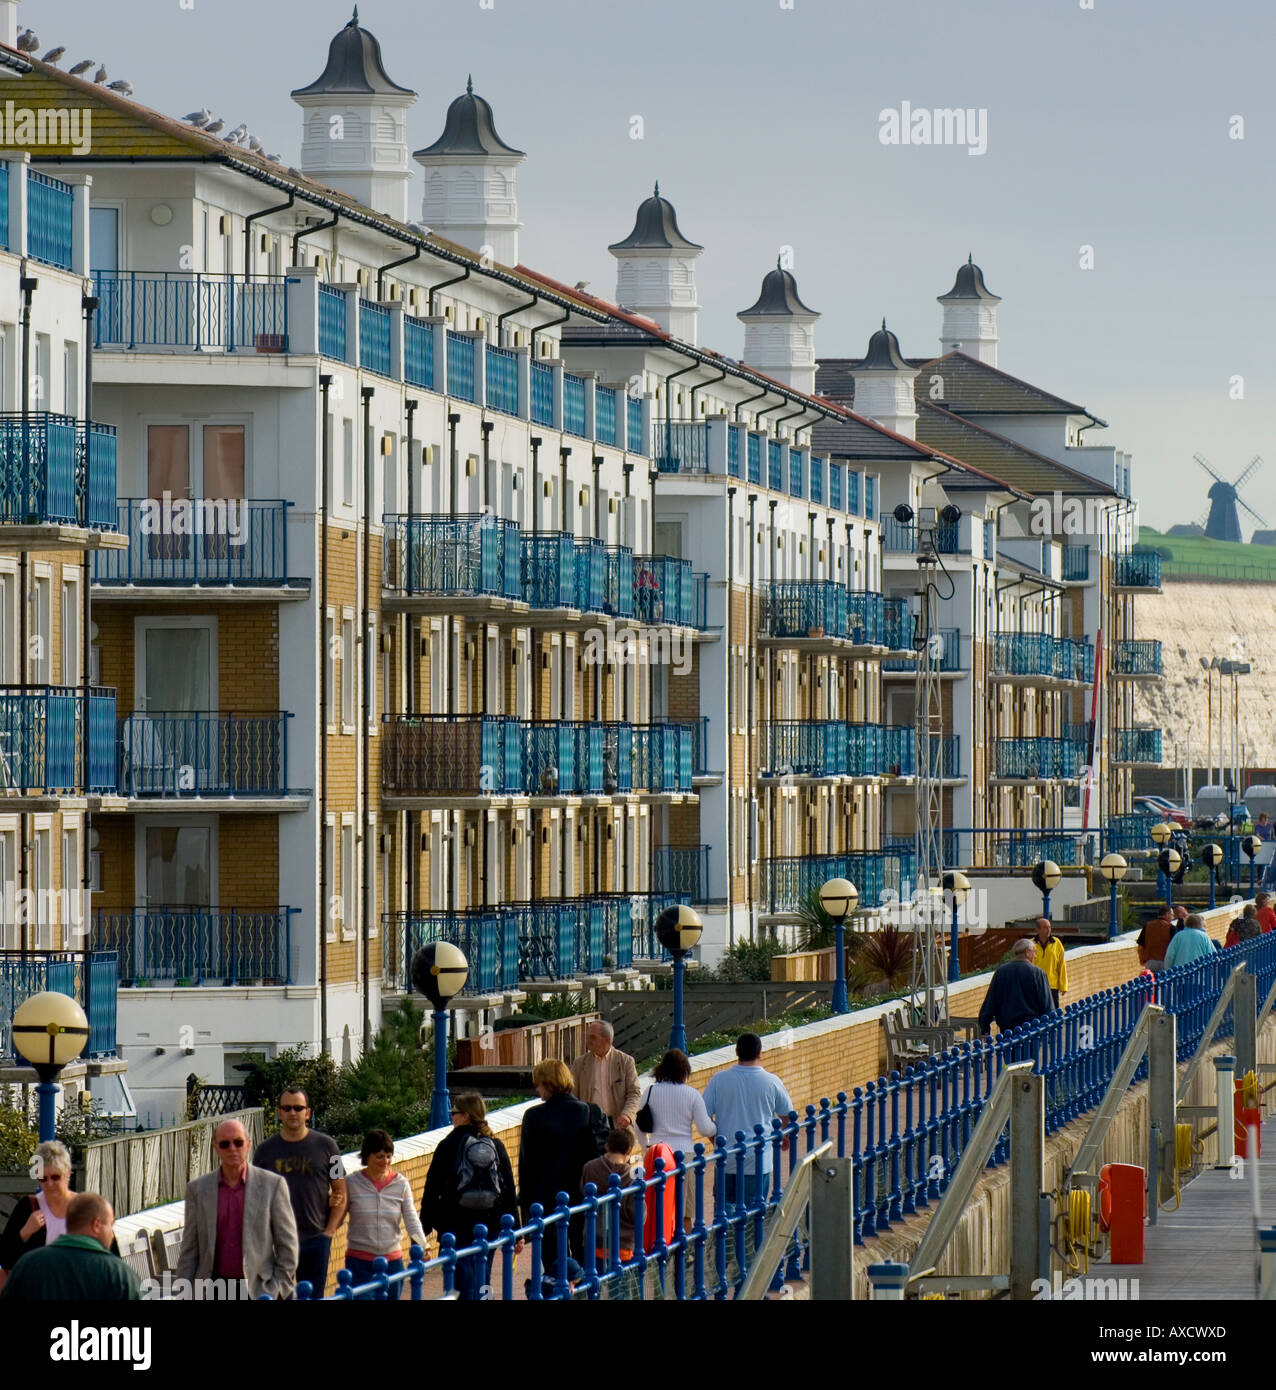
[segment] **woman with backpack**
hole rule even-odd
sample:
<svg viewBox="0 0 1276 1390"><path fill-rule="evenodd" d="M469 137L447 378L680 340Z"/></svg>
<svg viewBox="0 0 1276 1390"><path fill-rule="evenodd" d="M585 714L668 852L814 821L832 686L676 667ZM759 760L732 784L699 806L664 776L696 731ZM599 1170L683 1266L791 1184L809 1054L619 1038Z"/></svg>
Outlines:
<svg viewBox="0 0 1276 1390"><path fill-rule="evenodd" d="M485 1225L490 1240L499 1234L503 1215L511 1214L517 1223L518 1209L513 1173L507 1150L487 1125L485 1101L477 1092L464 1091L453 1094L451 1119L453 1127L434 1152L427 1175L420 1210L421 1223L426 1232L453 1233L458 1251L471 1245L475 1224ZM455 1267L455 1286L462 1301L479 1301L490 1278L495 1251L487 1255L486 1268L479 1270L479 1256L458 1262Z"/></svg>
<svg viewBox="0 0 1276 1390"><path fill-rule="evenodd" d="M402 1231L405 1226L410 1240L428 1254L426 1234L418 1220L408 1179L392 1170L393 1140L385 1129L372 1129L366 1133L361 1148L362 1169L347 1177L348 1211L346 1269L350 1269L355 1287L369 1284L375 1276L374 1261L381 1255L387 1260L387 1274L401 1273L405 1267L401 1245ZM401 1298L407 1290L404 1283L398 1291Z"/></svg>

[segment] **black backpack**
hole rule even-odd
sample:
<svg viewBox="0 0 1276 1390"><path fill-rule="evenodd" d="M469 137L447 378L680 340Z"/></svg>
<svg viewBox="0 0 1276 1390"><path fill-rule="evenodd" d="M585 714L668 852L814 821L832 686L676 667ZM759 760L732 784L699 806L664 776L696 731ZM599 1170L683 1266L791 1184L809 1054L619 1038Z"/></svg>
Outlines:
<svg viewBox="0 0 1276 1390"><path fill-rule="evenodd" d="M496 1206L501 1195L501 1182L496 1141L488 1136L471 1136L464 1139L460 1147L457 1163L457 1202L464 1210L489 1211Z"/></svg>

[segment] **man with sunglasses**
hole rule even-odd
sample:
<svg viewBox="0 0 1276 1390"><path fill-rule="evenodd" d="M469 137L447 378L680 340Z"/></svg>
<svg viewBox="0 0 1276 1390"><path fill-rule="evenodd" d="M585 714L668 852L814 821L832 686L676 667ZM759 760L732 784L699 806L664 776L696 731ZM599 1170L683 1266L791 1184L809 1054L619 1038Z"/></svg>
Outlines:
<svg viewBox="0 0 1276 1390"><path fill-rule="evenodd" d="M311 1114L305 1090L289 1086L281 1095L277 1110L281 1131L257 1147L254 1165L280 1175L287 1183L299 1241L297 1282L308 1281L316 1299L325 1295L332 1239L344 1219L348 1203L344 1170L338 1145L331 1136L307 1127Z"/></svg>
<svg viewBox="0 0 1276 1390"><path fill-rule="evenodd" d="M188 1280L246 1280L249 1298L287 1299L295 1289L299 1243L287 1184L281 1176L249 1165L249 1140L239 1120L225 1120L214 1131L214 1145L219 1168L187 1184L183 1234L176 1276Z"/></svg>

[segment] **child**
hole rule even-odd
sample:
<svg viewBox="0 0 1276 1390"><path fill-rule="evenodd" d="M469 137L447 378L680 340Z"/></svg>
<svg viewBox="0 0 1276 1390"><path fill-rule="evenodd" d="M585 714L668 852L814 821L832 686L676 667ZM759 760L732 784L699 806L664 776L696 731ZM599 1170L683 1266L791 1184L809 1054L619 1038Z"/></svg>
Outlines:
<svg viewBox="0 0 1276 1390"><path fill-rule="evenodd" d="M622 1187L629 1186L632 1175L633 1130L617 1128L611 1131L607 1138L603 1155L586 1163L581 1174L582 1187L587 1183L594 1183L600 1199L608 1190L612 1173L619 1174ZM633 1259L635 1239L634 1224L634 1195L630 1193L622 1198L618 1205L621 1261ZM596 1257L604 1266L610 1258L610 1221L615 1218L617 1206L610 1202L604 1207L600 1207L596 1241Z"/></svg>

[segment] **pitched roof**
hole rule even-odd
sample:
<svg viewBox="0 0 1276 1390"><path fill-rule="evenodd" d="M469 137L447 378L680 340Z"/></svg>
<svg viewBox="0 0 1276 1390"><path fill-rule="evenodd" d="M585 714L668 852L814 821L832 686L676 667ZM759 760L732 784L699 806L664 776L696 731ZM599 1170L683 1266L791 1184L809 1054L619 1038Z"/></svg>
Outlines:
<svg viewBox="0 0 1276 1390"><path fill-rule="evenodd" d="M968 257L968 262L959 267L953 287L943 296L938 297L938 302L942 303L955 300L982 300L991 303L1000 302L1000 297L987 290L981 268L973 264L973 254Z"/></svg>
<svg viewBox="0 0 1276 1390"><path fill-rule="evenodd" d="M294 97L329 94L417 95L414 91L394 83L387 74L382 60L379 42L371 33L359 26L357 5L351 20L331 41L326 67L320 77L306 87L296 89L290 94Z"/></svg>
<svg viewBox="0 0 1276 1390"><path fill-rule="evenodd" d="M472 76L467 81L466 92L456 98L449 106L442 135L430 145L414 152L414 158L420 159L438 156L464 156L479 157L497 155L524 157L524 153L507 145L496 132L492 108L486 100L473 92Z"/></svg>
<svg viewBox="0 0 1276 1390"><path fill-rule="evenodd" d="M638 206L634 228L625 239L609 246L611 252L635 249L668 249L699 252L703 247L686 239L678 227L675 209L668 200L660 196L657 181L653 194Z"/></svg>
<svg viewBox="0 0 1276 1390"><path fill-rule="evenodd" d="M818 313L807 306L800 299L794 277L788 270L782 269L778 260L776 267L767 273L763 280L759 296L753 305L737 314L737 318L799 316L819 317Z"/></svg>
<svg viewBox="0 0 1276 1390"><path fill-rule="evenodd" d="M910 365L903 359L896 335L886 327L885 318L880 327L870 338L866 355L859 363L858 370L863 371L900 373L908 371Z"/></svg>

